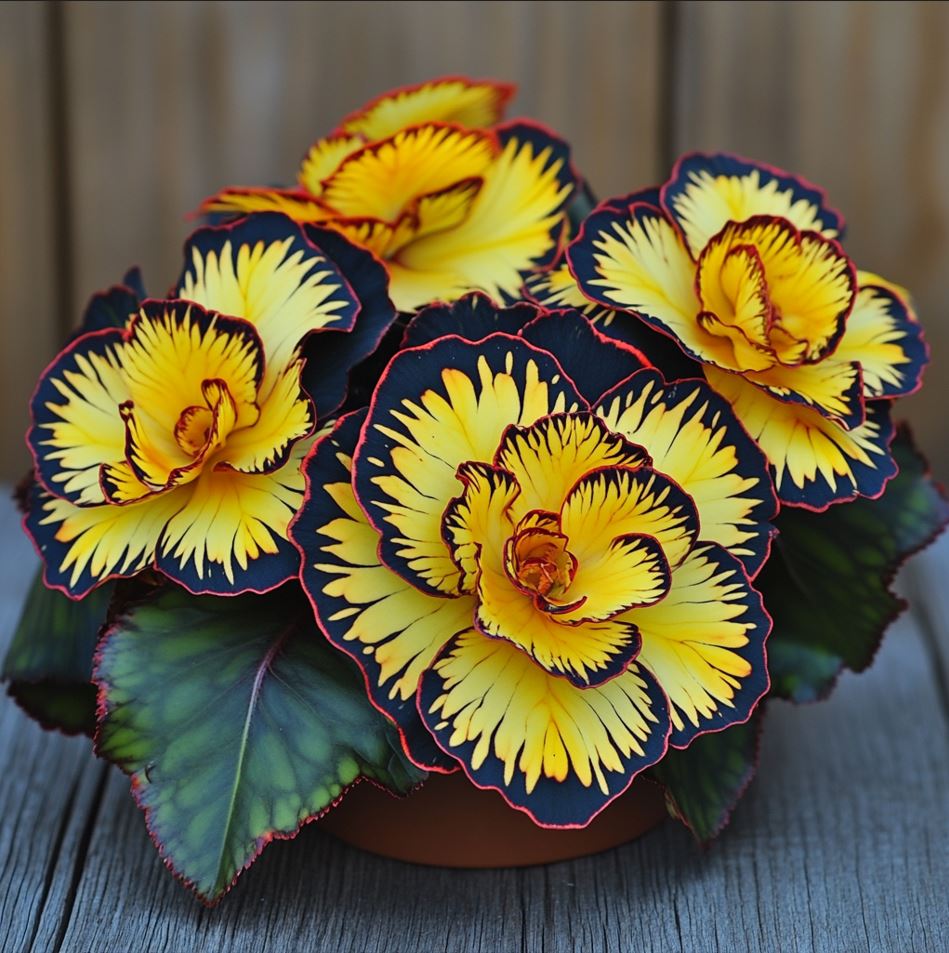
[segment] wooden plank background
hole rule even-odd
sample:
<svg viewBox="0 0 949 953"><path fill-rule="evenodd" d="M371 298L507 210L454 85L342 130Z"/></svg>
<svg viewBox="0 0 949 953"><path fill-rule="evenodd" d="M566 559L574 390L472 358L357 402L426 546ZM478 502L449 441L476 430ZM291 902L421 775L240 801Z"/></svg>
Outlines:
<svg viewBox="0 0 949 953"><path fill-rule="evenodd" d="M847 247L860 263L912 288L934 349L929 389L903 405L942 478L949 477L949 442L941 404L942 376L949 371L949 293L942 280L949 267L949 48L949 5L923 2L750 3L742 2L414 2L17 2L0 4L0 298L0 478L15 479L25 470L25 405L37 374L92 291L114 282L133 262L142 265L149 288L160 292L175 278L189 210L219 185L289 180L308 144L347 112L383 89L449 72L508 79L521 85L514 112L536 117L570 138L579 165L602 197L655 181L677 151L724 147L797 170L825 186L851 222Z"/></svg>

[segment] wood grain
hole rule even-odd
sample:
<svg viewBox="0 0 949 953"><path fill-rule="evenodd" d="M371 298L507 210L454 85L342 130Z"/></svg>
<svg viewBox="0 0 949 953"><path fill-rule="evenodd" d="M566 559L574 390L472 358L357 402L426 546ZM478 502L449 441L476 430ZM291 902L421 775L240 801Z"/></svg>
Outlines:
<svg viewBox="0 0 949 953"><path fill-rule="evenodd" d="M260 184L291 181L309 143L332 129L345 114L386 89L449 72L503 78L523 85L514 109L551 125L575 144L576 159L599 189L610 191L653 178L657 168L655 133L658 112L659 20L657 4L452 2L362 3L142 3L71 3L65 8L70 107L71 181L75 204L73 245L76 250L77 311L88 292L114 281L132 262L142 264L149 289L162 290L176 277L187 216L207 194L226 184Z"/></svg>
<svg viewBox="0 0 949 953"><path fill-rule="evenodd" d="M0 140L0 399L4 410L0 417L0 479L19 479L28 468L28 456L23 438L28 418L27 405L37 377L58 343L57 293L62 276L55 232L55 173L49 63L50 18L48 4L0 3L0 121L4 127Z"/></svg>
<svg viewBox="0 0 949 953"><path fill-rule="evenodd" d="M844 212L849 224L845 245L860 267L879 273L911 289L934 352L928 388L899 407L913 423L941 478L949 477L949 441L945 422L942 381L949 370L949 323L945 277L949 261L949 64L949 8L946 4L893 2L867 3L685 3L679 3L674 49L673 142L676 151L725 149L794 170L825 187L830 201Z"/></svg>
<svg viewBox="0 0 949 953"><path fill-rule="evenodd" d="M949 720L941 709L931 656L915 618L905 617L892 628L873 667L862 676L845 675L830 701L808 707L774 703L764 733L760 773L725 834L705 855L695 848L682 828L670 823L637 842L592 858L532 869L464 872L423 868L380 859L349 848L311 825L293 843L273 843L216 910L205 910L164 870L129 794L127 778L92 761L86 741L42 733L6 700L0 709L0 949L40 953L113 953L130 949L142 953L222 953L237 949L348 951L383 953L620 950L626 953L729 951L937 951L949 928L943 885L949 881L949 840L944 819L949 809ZM34 563L8 503L0 511L0 644L11 629ZM918 557L906 590L924 588L926 606L949 565L949 541ZM949 628L938 597L928 615L945 645Z"/></svg>

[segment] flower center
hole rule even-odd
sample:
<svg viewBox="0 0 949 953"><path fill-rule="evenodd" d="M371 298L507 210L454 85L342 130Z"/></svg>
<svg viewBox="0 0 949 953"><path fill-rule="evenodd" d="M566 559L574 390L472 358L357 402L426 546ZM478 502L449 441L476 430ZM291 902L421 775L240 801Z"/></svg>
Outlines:
<svg viewBox="0 0 949 953"><path fill-rule="evenodd" d="M567 548L568 541L554 522L550 525L534 526L518 530L505 546L505 570L510 581L521 591L534 597L539 607L550 612L565 611L572 607L559 602L571 585L577 570L577 561Z"/></svg>
<svg viewBox="0 0 949 953"><path fill-rule="evenodd" d="M175 427L175 438L180 448L192 455L197 455L206 445L209 439L213 421L213 413L210 408L202 406L191 406L183 410Z"/></svg>
<svg viewBox="0 0 949 953"><path fill-rule="evenodd" d="M236 406L227 384L220 380L207 380L202 383L203 404L187 406L180 414L174 428L174 437L179 447L193 458L201 458L223 444L236 422Z"/></svg>

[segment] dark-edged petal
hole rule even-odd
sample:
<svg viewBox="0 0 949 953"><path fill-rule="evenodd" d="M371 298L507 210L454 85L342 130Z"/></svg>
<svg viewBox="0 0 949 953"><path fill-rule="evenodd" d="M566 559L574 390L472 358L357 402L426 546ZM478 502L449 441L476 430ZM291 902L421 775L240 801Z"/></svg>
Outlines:
<svg viewBox="0 0 949 953"><path fill-rule="evenodd" d="M356 501L351 484L352 455L367 411L361 410L342 417L331 432L318 441L306 463L307 497L291 528L291 536L304 557L301 578L323 632L334 646L348 655L361 667L371 702L398 725L406 750L415 762L432 770L447 771L455 764L435 746L416 709L415 698L419 678L450 638L472 624L474 601L469 595L447 600L422 593L381 563L378 557L378 534L369 524Z"/></svg>
<svg viewBox="0 0 949 953"><path fill-rule="evenodd" d="M698 509L703 539L718 542L741 560L752 577L767 558L773 531L770 521L778 509L765 455L745 429L726 400L702 381L690 380L667 384L656 370L647 369L637 373L605 395L594 409L611 429L648 448L655 469L672 477L693 499Z"/></svg>
<svg viewBox="0 0 949 953"><path fill-rule="evenodd" d="M765 645L772 624L759 593L753 588L741 563L720 545L700 542L673 573L669 595L655 605L631 610L627 616L639 627L643 642L638 661L654 675L668 697L673 728L669 743L676 748L686 747L695 736L746 721L769 687Z"/></svg>
<svg viewBox="0 0 949 953"><path fill-rule="evenodd" d="M693 254L697 256L710 238L729 221L742 221L756 215L778 216L787 219L799 229L819 231L831 238L842 237L845 224L839 212L827 205L824 191L801 178L765 164L725 153L691 153L679 159L661 190L662 205L684 235Z"/></svg>
<svg viewBox="0 0 949 953"><path fill-rule="evenodd" d="M354 484L360 504L381 535L380 556L385 564L430 595L455 593L459 574L441 535L442 516L449 502L460 492L456 469L464 461L491 461L503 432L512 424L526 425L548 415L587 407L552 355L510 335L495 334L475 344L452 335L395 355L377 386L354 460Z"/></svg>
<svg viewBox="0 0 949 953"><path fill-rule="evenodd" d="M631 785L635 776L664 756L670 726L666 698L652 676L635 662L623 673L599 686L580 689L568 680L545 672L531 657L512 644L471 630L453 639L422 678L418 701L420 713L440 746L459 761L469 778L479 787L497 790L511 806L528 814L540 827L581 828Z"/></svg>

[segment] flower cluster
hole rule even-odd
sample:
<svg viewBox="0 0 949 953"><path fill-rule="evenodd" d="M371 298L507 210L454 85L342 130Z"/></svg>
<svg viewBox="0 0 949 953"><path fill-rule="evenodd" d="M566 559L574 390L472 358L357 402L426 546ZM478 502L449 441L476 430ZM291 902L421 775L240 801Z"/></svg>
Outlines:
<svg viewBox="0 0 949 953"><path fill-rule="evenodd" d="M380 98L344 120L334 132L312 145L301 165L296 189L229 188L206 200L205 211L239 213L273 208L303 222L318 222L340 231L388 263L392 298L400 311L409 311L432 300L451 300L474 288L499 297L517 295L525 275L555 258L565 223L565 208L575 186L566 143L536 124L523 121L499 124L513 88L503 84L451 78L399 90Z"/></svg>
<svg viewBox="0 0 949 953"><path fill-rule="evenodd" d="M24 640L56 640L43 600L62 600L57 618L94 635L75 682L97 685L96 749L126 770L172 868L208 899L221 895L266 842L327 811L360 776L401 795L433 773L460 772L545 828L584 827L645 771L665 786L669 807L704 839L718 832L754 764L728 774L719 765L748 757L766 694L811 698L826 693L840 668L871 657L887 619L869 614L845 652L820 640L837 603L801 609L800 587L829 585L805 541L814 532L832 573L848 573L848 533L873 539L862 584L883 591L896 564L946 522L947 509L905 434L894 440L892 401L918 387L928 352L905 291L856 267L841 246L843 221L814 186L779 170L723 154L682 158L664 184L600 203L581 221L567 145L531 122L501 122L511 87L450 77L389 93L350 116L308 151L294 189L224 188L202 206L216 220L188 237L181 274L165 298L147 299L137 273L93 299L79 331L43 374L33 397L25 523L45 568L20 625Z"/></svg>

